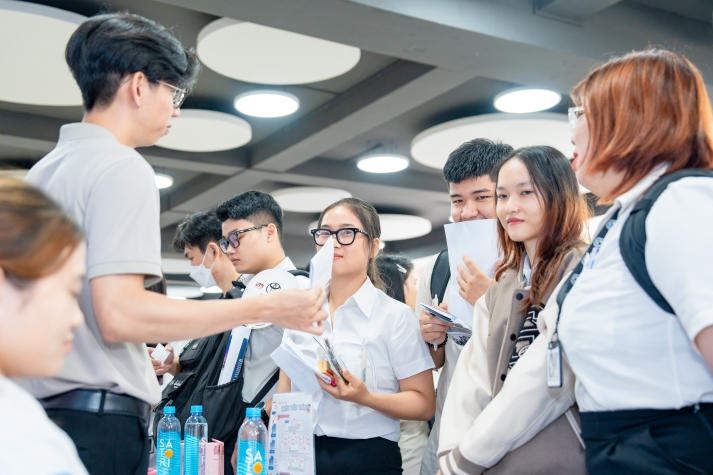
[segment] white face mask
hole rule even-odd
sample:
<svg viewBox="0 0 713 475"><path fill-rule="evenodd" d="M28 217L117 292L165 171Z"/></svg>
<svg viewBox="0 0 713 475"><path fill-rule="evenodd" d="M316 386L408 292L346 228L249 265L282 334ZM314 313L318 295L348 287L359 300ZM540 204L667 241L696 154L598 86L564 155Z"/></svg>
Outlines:
<svg viewBox="0 0 713 475"><path fill-rule="evenodd" d="M207 268L203 265L208 252L207 248L202 261L200 265L191 265L189 275L192 279L202 287L212 287L217 285L217 284L212 274L212 270L215 263L215 258L211 267L212 268Z"/></svg>

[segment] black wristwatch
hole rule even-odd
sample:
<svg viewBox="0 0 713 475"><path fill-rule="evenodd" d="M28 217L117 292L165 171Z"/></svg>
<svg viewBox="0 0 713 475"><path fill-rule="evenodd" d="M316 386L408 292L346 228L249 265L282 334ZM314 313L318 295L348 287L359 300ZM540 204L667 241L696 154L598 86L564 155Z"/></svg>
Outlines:
<svg viewBox="0 0 713 475"><path fill-rule="evenodd" d="M434 344L428 343L426 344L430 347L433 348L434 351L436 351L440 348L444 346L448 340L448 335L446 332L445 337L445 338L443 342L439 344L438 343Z"/></svg>

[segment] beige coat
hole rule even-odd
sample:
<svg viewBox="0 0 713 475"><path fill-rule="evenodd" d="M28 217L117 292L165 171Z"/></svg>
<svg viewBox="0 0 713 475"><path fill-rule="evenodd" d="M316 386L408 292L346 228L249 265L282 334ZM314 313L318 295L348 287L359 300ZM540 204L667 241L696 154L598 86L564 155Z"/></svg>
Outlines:
<svg viewBox="0 0 713 475"><path fill-rule="evenodd" d="M522 300L528 295L521 278L522 272L507 271L476 304L472 338L466 346L458 362L441 418L441 436L438 453L442 473L535 474L586 474L583 448L579 436L578 414L574 403L572 374L565 366L563 389L546 389L546 374L544 368L544 349L549 339L547 334L540 335L508 374L507 367L519 331L523 323ZM567 275L577 263L582 253L572 250L565 258L560 270L559 279ZM546 295L547 305L540 313L538 328L543 313L556 311L555 295L551 288Z"/></svg>

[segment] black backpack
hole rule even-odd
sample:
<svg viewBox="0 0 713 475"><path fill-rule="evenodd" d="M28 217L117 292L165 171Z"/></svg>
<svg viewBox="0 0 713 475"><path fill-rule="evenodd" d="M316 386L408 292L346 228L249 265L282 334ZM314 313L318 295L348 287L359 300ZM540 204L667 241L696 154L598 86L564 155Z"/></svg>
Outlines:
<svg viewBox="0 0 713 475"><path fill-rule="evenodd" d="M232 474L230 460L236 440L238 430L244 418L246 407L255 407L278 381L279 369L274 372L252 401L243 401L242 390L244 380L242 371L235 380L219 385L217 383L230 340L231 330L222 333L192 340L186 346L180 356L181 370L162 391L162 399L153 410L153 435L157 436L157 426L165 406L172 405L176 407L176 416L181 422L182 426L190 415L190 406L195 405L203 405L203 416L207 419L210 437L223 441L225 445L226 475ZM245 287L236 286L226 293L226 298L241 298ZM288 271L296 276L310 276L306 271L297 269Z"/></svg>
<svg viewBox="0 0 713 475"><path fill-rule="evenodd" d="M663 176L654 183L644 194L640 200L635 206L623 226L619 241L621 254L627 267L637 282L647 294L661 308L668 313L675 314L672 308L653 283L647 271L645 259L646 230L645 225L647 216L653 204L670 183L685 177L708 177L713 178L713 170L693 169L683 169Z"/></svg>

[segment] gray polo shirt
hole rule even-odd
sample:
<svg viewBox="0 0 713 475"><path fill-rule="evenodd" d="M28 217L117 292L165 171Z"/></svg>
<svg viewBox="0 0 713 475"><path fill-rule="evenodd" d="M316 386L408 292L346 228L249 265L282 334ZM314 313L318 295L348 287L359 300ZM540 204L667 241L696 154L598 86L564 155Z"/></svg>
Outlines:
<svg viewBox="0 0 713 475"><path fill-rule="evenodd" d="M160 391L144 345L137 343L107 344L102 338L95 319L88 281L99 276L121 274L161 275L159 212L159 197L152 168L135 149L121 145L107 129L93 124L75 123L62 126L57 146L30 170L26 180L41 188L61 205L83 227L87 242L87 274L80 298L80 306L85 318L85 324L76 330L73 350L66 358L62 371L55 377L30 380L22 383L35 397L42 398L78 388L104 389L133 396L153 404L160 400Z"/></svg>

